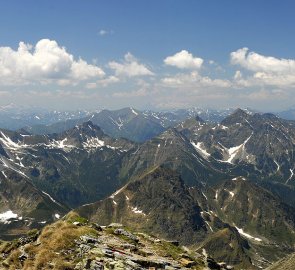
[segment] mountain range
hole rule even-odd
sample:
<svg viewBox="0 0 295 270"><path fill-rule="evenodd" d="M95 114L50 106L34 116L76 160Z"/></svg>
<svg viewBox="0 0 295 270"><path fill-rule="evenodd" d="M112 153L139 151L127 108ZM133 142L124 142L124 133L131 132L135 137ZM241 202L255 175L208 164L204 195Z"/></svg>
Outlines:
<svg viewBox="0 0 295 270"><path fill-rule="evenodd" d="M80 123L67 121L69 125L66 130L49 134L34 134L30 128L13 131L2 129L0 133L0 178L1 192L0 235L2 239L10 239L23 234L30 228L40 228L60 218L68 212L77 213L91 222L105 226L111 223L121 223L130 228L163 238L176 241L201 253L205 252L217 262L223 262L238 269L259 269L268 267L274 262L295 251L294 166L295 122L282 119L272 114L260 114L239 109L217 122L204 120L198 115L165 123L153 120L161 117L152 113L142 112L130 108L115 112L103 111L91 116L91 120L82 118ZM154 133L149 133L144 129L148 126ZM100 128L97 123L101 124L105 128Z"/></svg>

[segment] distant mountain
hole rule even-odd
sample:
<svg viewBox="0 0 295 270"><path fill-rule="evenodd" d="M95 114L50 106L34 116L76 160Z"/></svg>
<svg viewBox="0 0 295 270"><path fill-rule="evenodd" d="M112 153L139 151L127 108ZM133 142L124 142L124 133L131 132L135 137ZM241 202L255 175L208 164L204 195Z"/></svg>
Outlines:
<svg viewBox="0 0 295 270"><path fill-rule="evenodd" d="M4 149L2 148L0 159L0 235L2 239L12 239L20 235L24 234L31 228L40 228L64 215L70 209L54 199L47 193L41 189L39 189L34 186L29 178L23 171L21 159L19 158L18 163L14 163L10 158L10 153L6 153Z"/></svg>
<svg viewBox="0 0 295 270"><path fill-rule="evenodd" d="M291 109L283 111L276 113L276 115L284 119L289 120L295 120L295 109L293 108L291 108Z"/></svg>
<svg viewBox="0 0 295 270"><path fill-rule="evenodd" d="M185 183L191 186L197 185L204 181L209 182L211 181L216 182L220 179L226 178L222 170L218 168L214 168L210 162L199 153L195 147L187 137L183 135L174 128L170 128L158 136L138 146L136 150L125 157L123 161L123 166L121 176L125 179L140 175L146 171L148 171L152 168L163 165L180 173L181 176Z"/></svg>
<svg viewBox="0 0 295 270"><path fill-rule="evenodd" d="M140 142L144 141L153 137L164 131L164 127L159 123L153 117L149 117L142 113L131 108L124 108L124 109L113 111L105 110L95 113L83 118L72 120L68 120L50 125L41 125L26 127L25 128L27 131L33 134L42 134L57 133L62 132L66 130L75 126L91 120L95 124L102 128L103 131L110 136L116 138L126 138L133 141Z"/></svg>
<svg viewBox="0 0 295 270"><path fill-rule="evenodd" d="M28 126L36 125L41 126L46 125L44 126L50 125L54 123L74 119L85 118L90 114L90 111L84 110L66 111L62 111L54 110L52 111L36 107L32 107L20 106L12 103L4 106L0 106L0 128L4 129L15 130Z"/></svg>
<svg viewBox="0 0 295 270"><path fill-rule="evenodd" d="M192 109L179 110L163 112L145 111L141 111L130 108L125 108L118 110L111 111L109 110L104 110L90 114L85 117L74 119L70 119L52 124L46 125L33 125L25 127L27 131L33 134L46 134L62 132L77 125L90 120L95 124L101 127L104 132L110 136L116 138L122 137L137 142L144 142L158 135L168 128L173 126L191 117L200 116L206 121L216 123L220 121L233 112L233 109L229 109L221 111L213 110L205 110L196 108Z"/></svg>
<svg viewBox="0 0 295 270"><path fill-rule="evenodd" d="M104 134L101 129L90 122L84 123L60 134L44 135L32 135L6 131L1 131L0 141L7 156L2 159L2 164L11 170L17 169L17 173L27 177L39 188L50 194L54 198L62 202L68 206L73 207L103 197L117 188L121 185L118 175L121 167L120 163L123 157L128 151L134 147L134 144L124 139L113 139Z"/></svg>
<svg viewBox="0 0 295 270"><path fill-rule="evenodd" d="M147 116L152 117L159 121L160 124L164 127L172 127L181 122L187 119L198 116L207 122L217 123L221 121L235 110L231 108L222 110L207 109L197 108L191 108L189 109L181 109L161 112L147 111L142 112Z"/></svg>
<svg viewBox="0 0 295 270"><path fill-rule="evenodd" d="M230 170L233 175L237 174L246 176L250 174L254 177L261 179L269 179L283 183L293 185L294 154L295 128L295 122L281 119L274 115L270 114L249 114L242 110L238 109L232 114L224 119L220 124L214 125L190 120L178 125L177 129L192 141L202 156L211 162L216 162L226 164L235 165Z"/></svg>

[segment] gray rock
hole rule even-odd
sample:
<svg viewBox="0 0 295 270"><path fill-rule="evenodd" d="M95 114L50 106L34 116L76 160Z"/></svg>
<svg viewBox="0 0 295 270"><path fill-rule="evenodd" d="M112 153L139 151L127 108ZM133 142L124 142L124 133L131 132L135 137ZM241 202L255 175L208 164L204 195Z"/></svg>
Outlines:
<svg viewBox="0 0 295 270"><path fill-rule="evenodd" d="M123 235L136 242L140 241L139 240L138 237L127 231L121 228L117 229L114 232L114 234L119 235Z"/></svg>
<svg viewBox="0 0 295 270"><path fill-rule="evenodd" d="M93 238L93 237L86 235L84 235L80 237L80 239L83 243L92 244L98 243L100 241L96 238Z"/></svg>

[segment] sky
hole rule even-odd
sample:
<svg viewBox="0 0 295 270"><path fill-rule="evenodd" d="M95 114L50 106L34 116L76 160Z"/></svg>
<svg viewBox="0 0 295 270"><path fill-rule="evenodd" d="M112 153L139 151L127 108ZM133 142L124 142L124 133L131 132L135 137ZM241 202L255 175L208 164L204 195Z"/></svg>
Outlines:
<svg viewBox="0 0 295 270"><path fill-rule="evenodd" d="M130 106L140 109L167 110L179 108L201 107L206 108L249 107L256 110L273 111L283 110L295 106L295 34L294 1L254 0L181 0L66 0L2 0L0 4L0 105L4 105L12 102L19 105L36 106L52 109L86 109L103 108L116 109Z"/></svg>

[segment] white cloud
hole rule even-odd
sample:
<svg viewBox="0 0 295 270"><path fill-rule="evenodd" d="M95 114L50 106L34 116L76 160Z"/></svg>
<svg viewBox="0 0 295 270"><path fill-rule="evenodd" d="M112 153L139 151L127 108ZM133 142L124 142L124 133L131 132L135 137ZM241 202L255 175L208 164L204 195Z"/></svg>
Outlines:
<svg viewBox="0 0 295 270"><path fill-rule="evenodd" d="M114 70L116 75L119 76L133 77L140 76L151 76L155 74L151 71L144 65L138 62L138 60L130 53L126 53L128 54L125 54L123 63L119 63L114 61L109 62L109 67Z"/></svg>
<svg viewBox="0 0 295 270"><path fill-rule="evenodd" d="M258 72L275 73L286 74L295 73L295 60L291 59L280 59L270 56L265 56L258 54L254 52L249 52L249 48L243 48L231 53L231 63L234 64L239 65L251 71Z"/></svg>
<svg viewBox="0 0 295 270"><path fill-rule="evenodd" d="M111 84L118 83L120 81L119 78L118 78L115 76L110 76L104 79L99 80L97 83L103 86L104 87L105 87Z"/></svg>
<svg viewBox="0 0 295 270"><path fill-rule="evenodd" d="M86 88L89 89L93 89L97 88L97 83L94 82L90 82L86 84Z"/></svg>
<svg viewBox="0 0 295 270"><path fill-rule="evenodd" d="M113 93L113 95L111 96L118 98L125 98L142 97L147 96L148 94L147 90L144 88L140 88L140 89L128 92L117 92Z"/></svg>
<svg viewBox="0 0 295 270"><path fill-rule="evenodd" d="M114 33L113 30L108 30L103 29L99 30L98 34L101 36L110 35L108 34L113 34Z"/></svg>
<svg viewBox="0 0 295 270"><path fill-rule="evenodd" d="M187 74L183 73L172 76L166 77L162 79L162 84L163 82L164 86L175 88L196 88L209 87L226 88L231 86L231 82L227 80L217 79L213 79L207 76L201 76L198 72L194 71L192 72Z"/></svg>
<svg viewBox="0 0 295 270"><path fill-rule="evenodd" d="M9 47L0 47L0 84L28 84L38 82L44 84L55 82L61 85L72 84L85 80L103 77L105 74L103 70L97 66L89 64L85 61L81 59L75 60L73 55L69 54L64 47L60 47L56 41L47 39L42 39L34 46L20 42L17 51Z"/></svg>
<svg viewBox="0 0 295 270"><path fill-rule="evenodd" d="M109 76L109 77L99 80L95 82L91 82L87 83L86 88L90 89L94 89L100 86L105 87L109 86L111 84L117 83L121 80L115 76Z"/></svg>
<svg viewBox="0 0 295 270"><path fill-rule="evenodd" d="M99 35L102 36L106 35L106 34L109 32L103 29L102 29L99 31Z"/></svg>
<svg viewBox="0 0 295 270"><path fill-rule="evenodd" d="M166 65L174 66L181 69L200 69L204 61L202 58L198 58L193 56L192 54L185 50L183 50L179 52L172 56L169 56L163 60Z"/></svg>
<svg viewBox="0 0 295 270"><path fill-rule="evenodd" d="M261 85L261 84L274 86L281 87L295 87L295 60L291 59L280 59L270 56L266 56L253 52L249 52L248 48L242 48L230 54L230 59L232 64L238 65L251 72L253 72L253 74L247 78L244 79L235 77L235 78L240 84L249 85Z"/></svg>

